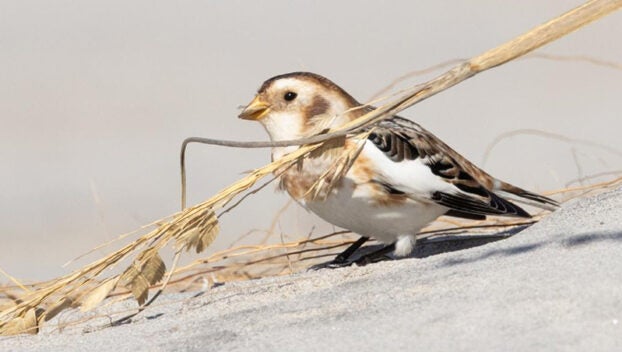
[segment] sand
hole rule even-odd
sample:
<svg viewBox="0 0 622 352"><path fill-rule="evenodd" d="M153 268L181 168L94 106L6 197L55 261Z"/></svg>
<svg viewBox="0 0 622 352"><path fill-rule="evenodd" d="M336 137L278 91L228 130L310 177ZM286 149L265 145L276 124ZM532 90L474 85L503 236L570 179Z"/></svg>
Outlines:
<svg viewBox="0 0 622 352"><path fill-rule="evenodd" d="M0 351L248 351L298 350L302 351L345 350L370 351L387 349L436 351L441 350L495 351L510 350L614 351L622 349L622 188L592 197L570 202L540 222L509 238L459 250L455 244L431 245L419 249L413 258L377 263L368 266L306 272L295 275L228 284L201 292L163 295L155 305L127 325L97 330L107 319L97 319L58 332L57 324L75 319L83 313L75 312L64 313L47 324L39 335L0 338ZM127 301L97 312L134 307L136 303Z"/></svg>

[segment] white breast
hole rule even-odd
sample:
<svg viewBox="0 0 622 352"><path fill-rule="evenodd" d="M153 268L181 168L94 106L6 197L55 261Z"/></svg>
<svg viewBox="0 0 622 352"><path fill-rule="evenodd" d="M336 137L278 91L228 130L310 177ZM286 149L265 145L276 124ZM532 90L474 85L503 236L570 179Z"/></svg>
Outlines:
<svg viewBox="0 0 622 352"><path fill-rule="evenodd" d="M371 237L388 244L395 242L401 236L414 236L423 227L447 211L447 209L432 203L426 203L414 200L409 200L403 204L394 206L378 205L363 188L359 187L353 192L354 187L346 175L343 186L334 191L323 201L309 201L304 204L307 208L325 220L335 225L352 231L361 235Z"/></svg>

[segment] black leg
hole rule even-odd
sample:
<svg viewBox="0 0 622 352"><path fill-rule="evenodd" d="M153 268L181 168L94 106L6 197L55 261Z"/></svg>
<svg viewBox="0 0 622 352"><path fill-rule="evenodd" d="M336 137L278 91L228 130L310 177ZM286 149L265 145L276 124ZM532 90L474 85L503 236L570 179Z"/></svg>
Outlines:
<svg viewBox="0 0 622 352"><path fill-rule="evenodd" d="M369 240L369 237L360 237L357 241L351 244L348 248L338 255L331 261L326 263L315 265L309 268L309 270L316 270L326 268L336 268L348 266L353 264L353 262L348 260L351 255L366 242Z"/></svg>
<svg viewBox="0 0 622 352"><path fill-rule="evenodd" d="M324 268L336 268L349 266L355 263L359 266L362 266L387 259L386 255L394 251L395 249L395 242L365 255L355 261L348 260L351 255L369 239L368 237L361 237L344 251L336 256L334 260L327 263L319 264L311 267L310 270L316 270Z"/></svg>
<svg viewBox="0 0 622 352"><path fill-rule="evenodd" d="M359 248L366 242L369 240L369 237L360 237L357 241L353 243L345 250L341 253L335 257L332 263L337 264L345 263L354 252Z"/></svg>
<svg viewBox="0 0 622 352"><path fill-rule="evenodd" d="M358 266L363 266L372 263L388 259L386 255L394 251L395 249L395 243L386 246L378 250L365 255L355 261Z"/></svg>

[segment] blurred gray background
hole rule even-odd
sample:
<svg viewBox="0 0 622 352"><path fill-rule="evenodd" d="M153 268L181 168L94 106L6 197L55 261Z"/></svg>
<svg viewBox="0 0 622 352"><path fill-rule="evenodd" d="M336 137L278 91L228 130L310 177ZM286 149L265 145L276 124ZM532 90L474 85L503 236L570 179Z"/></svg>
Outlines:
<svg viewBox="0 0 622 352"><path fill-rule="evenodd" d="M248 103L263 80L277 74L299 70L315 71L330 78L363 102L401 75L452 59L470 57L501 43L581 3L577 1L520 1L355 1L345 2L287 1L190 1L168 2L140 1L0 1L0 251L0 267L21 279L44 279L69 271L61 264L97 245L179 210L179 146L184 137L199 136L241 140L267 140L260 125L236 119L239 106ZM481 165L487 145L505 131L530 128L591 141L621 150L622 71L578 61L560 61L532 58L513 62L479 76L402 113L427 127L473 161ZM492 153L484 168L498 177L539 192L559 188L579 176L620 169L622 157L600 148L535 136L517 136L503 141ZM245 150L192 146L189 151L189 203L198 203L240 177L241 173L269 162L269 150ZM571 56L584 55L622 63L622 13L616 13L540 50L544 53ZM222 233L214 248L221 248L251 229L267 229L287 197L268 188L224 219ZM331 228L293 205L275 228L291 239ZM257 232L246 239L248 243L259 242L264 234ZM422 81L431 75L409 79L401 87Z"/></svg>

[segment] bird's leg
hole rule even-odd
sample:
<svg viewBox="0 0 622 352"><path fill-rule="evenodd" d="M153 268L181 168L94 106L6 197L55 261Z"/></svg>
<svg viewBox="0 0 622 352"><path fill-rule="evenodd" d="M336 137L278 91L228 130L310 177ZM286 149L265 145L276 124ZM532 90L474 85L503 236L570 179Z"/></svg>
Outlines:
<svg viewBox="0 0 622 352"><path fill-rule="evenodd" d="M355 261L358 266L363 266L372 263L387 259L386 254L393 252L395 249L395 243L386 246L378 250L365 255Z"/></svg>
<svg viewBox="0 0 622 352"><path fill-rule="evenodd" d="M353 262L348 260L349 257L369 239L369 237L360 237L357 241L351 244L348 248L338 255L331 261L326 263L315 265L309 268L309 270L316 270L326 268L336 268L348 266L353 264Z"/></svg>
<svg viewBox="0 0 622 352"><path fill-rule="evenodd" d="M348 248L338 255L333 259L332 264L341 264L346 263L349 257L359 248L367 241L369 240L369 237L360 237L357 241L351 244Z"/></svg>

